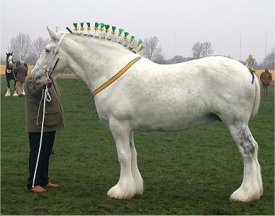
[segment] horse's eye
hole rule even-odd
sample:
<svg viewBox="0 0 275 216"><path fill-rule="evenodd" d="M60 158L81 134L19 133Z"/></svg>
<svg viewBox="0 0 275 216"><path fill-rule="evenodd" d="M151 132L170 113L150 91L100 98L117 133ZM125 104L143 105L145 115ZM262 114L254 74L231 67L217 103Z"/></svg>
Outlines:
<svg viewBox="0 0 275 216"><path fill-rule="evenodd" d="M48 53L50 52L50 50L46 48L45 47L45 52Z"/></svg>

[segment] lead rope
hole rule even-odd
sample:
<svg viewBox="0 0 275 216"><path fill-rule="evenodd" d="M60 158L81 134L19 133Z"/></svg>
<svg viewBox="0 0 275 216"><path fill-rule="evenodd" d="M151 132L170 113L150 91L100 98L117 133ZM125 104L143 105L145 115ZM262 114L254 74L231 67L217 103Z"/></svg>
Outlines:
<svg viewBox="0 0 275 216"><path fill-rule="evenodd" d="M34 187L35 183L35 182L37 171L40 155L42 145L43 137L44 126L45 114L46 101L50 102L51 100L51 96L50 96L48 87L47 85L44 92L44 89L42 91L42 96L39 105L39 107L37 115L37 125L38 123L38 118L40 111L40 106L43 98L43 111L42 116L41 131L39 147L39 149L36 162L35 170L32 183L32 187ZM43 94L44 93L44 96Z"/></svg>
<svg viewBox="0 0 275 216"><path fill-rule="evenodd" d="M39 124L39 117L41 105L42 101L45 96L46 95L46 98L47 102L51 102L52 98L51 100L51 96L48 91L46 92L45 90L45 95L44 94L44 89L42 89L42 95L39 105L37 114L36 123L37 127ZM45 109L44 107L43 109Z"/></svg>

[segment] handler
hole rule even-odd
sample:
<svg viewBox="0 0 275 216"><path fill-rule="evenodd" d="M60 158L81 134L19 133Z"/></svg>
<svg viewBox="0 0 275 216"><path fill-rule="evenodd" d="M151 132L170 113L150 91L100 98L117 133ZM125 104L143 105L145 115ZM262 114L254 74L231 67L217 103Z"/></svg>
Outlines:
<svg viewBox="0 0 275 216"><path fill-rule="evenodd" d="M262 84L263 90L263 96L268 96L268 87L272 81L272 74L268 71L267 67L263 73L261 73L260 78Z"/></svg>
<svg viewBox="0 0 275 216"><path fill-rule="evenodd" d="M30 148L29 155L29 175L28 182L27 186L30 191L38 193L47 191L42 187L55 188L59 187L59 185L49 182L48 171L49 164L49 160L51 155L55 137L56 130L64 127L63 113L62 108L60 101L60 93L55 82L49 78L45 76L35 77L31 74L26 78L25 85L25 91L26 99L25 97L26 113L26 129L28 133L29 137ZM34 187L32 187L36 163L37 158L39 149L40 140L43 109L43 99L44 93L46 86L48 86L51 99L51 102L46 101L45 115L42 146L41 148L40 157L38 165L37 170Z"/></svg>

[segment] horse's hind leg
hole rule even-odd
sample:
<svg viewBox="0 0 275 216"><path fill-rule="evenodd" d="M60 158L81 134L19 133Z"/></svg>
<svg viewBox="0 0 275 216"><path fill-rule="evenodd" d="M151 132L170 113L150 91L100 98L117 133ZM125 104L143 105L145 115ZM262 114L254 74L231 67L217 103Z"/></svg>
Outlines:
<svg viewBox="0 0 275 216"><path fill-rule="evenodd" d="M15 78L14 80L14 92L13 96L18 96L16 88L16 84L17 82Z"/></svg>
<svg viewBox="0 0 275 216"><path fill-rule="evenodd" d="M231 195L230 200L233 201L237 201L246 202L259 199L263 193L263 189L261 173L261 169L258 160L258 144L254 139L251 133L247 124L245 123L235 121L235 122L229 125L229 129L234 140L242 156L244 164L243 181L240 187Z"/></svg>
<svg viewBox="0 0 275 216"><path fill-rule="evenodd" d="M130 136L131 130L130 132L129 124L126 122L122 122L112 118L112 119L109 120L109 126L115 141L116 145L117 152L118 158L120 165L120 177L118 183L109 190L107 194L109 197L117 199L128 199L134 196L136 192L136 188L134 178L132 174L131 157L130 140Z"/></svg>
<svg viewBox="0 0 275 216"><path fill-rule="evenodd" d="M138 168L137 161L137 154L136 149L134 143L134 136L132 131L131 134L130 140L131 158L131 165L132 175L133 175L136 187L136 193L139 194L143 194L143 188L144 190L143 184L143 180Z"/></svg>

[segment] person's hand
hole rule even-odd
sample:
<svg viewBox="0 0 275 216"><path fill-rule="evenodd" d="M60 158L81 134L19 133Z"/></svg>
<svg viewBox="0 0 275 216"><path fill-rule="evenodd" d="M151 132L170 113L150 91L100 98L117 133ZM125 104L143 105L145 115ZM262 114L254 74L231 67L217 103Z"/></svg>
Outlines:
<svg viewBox="0 0 275 216"><path fill-rule="evenodd" d="M52 79L51 79L48 77L43 77L38 80L36 81L49 87L50 87L52 83Z"/></svg>
<svg viewBox="0 0 275 216"><path fill-rule="evenodd" d="M47 86L50 86L52 83L52 79L51 79L48 77L47 76L44 80L44 84Z"/></svg>

